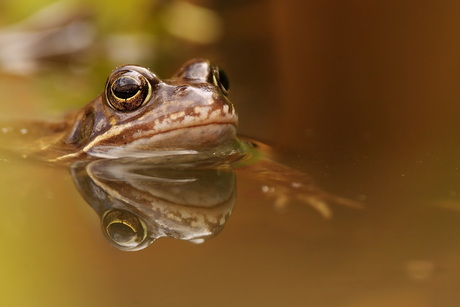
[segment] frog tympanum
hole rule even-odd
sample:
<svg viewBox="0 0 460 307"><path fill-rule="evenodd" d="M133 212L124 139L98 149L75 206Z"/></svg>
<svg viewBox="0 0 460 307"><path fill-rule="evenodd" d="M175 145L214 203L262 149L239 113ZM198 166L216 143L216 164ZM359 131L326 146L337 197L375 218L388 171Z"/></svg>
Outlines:
<svg viewBox="0 0 460 307"><path fill-rule="evenodd" d="M231 192L226 193L222 201L230 203L228 211L221 209L218 201L208 200L219 209L184 209L183 204L173 195L168 197L177 204L158 203L158 191L165 192L169 189L157 188L157 182L177 182L177 173L171 178L162 179L164 174L155 175L155 168L175 170L194 169L215 169L231 171L235 168L242 174L256 178L261 184L260 191L275 198L276 206L284 206L287 201L294 200L312 206L325 217L330 217L331 211L328 204L333 203L357 207L357 202L335 196L321 190L303 173L273 161L257 151L257 143L238 138L236 132L238 117L234 107L228 98L229 80L223 71L206 60L195 59L185 64L171 79L162 80L149 70L139 66L127 65L116 68L109 76L102 94L77 112L67 116L64 121L56 123L30 122L24 125L1 126L0 134L13 136L15 141L29 137L28 141L15 142L12 149L26 157L34 157L45 161L69 164L76 184L85 199L94 207L101 217L105 233L122 249L133 250L138 249L159 237L166 236L198 241L210 236L224 225L233 204ZM219 214L193 231L187 225L196 225L192 218L195 211L201 216L206 216L205 211ZM193 196L197 198L197 186L192 184ZM114 230L128 231L131 235L122 235ZM204 200L215 194L208 191ZM148 173L139 173L143 168L149 169ZM196 180L202 175L189 175ZM136 232L139 227L145 232ZM205 175L211 179L213 173ZM172 215L176 221L168 220ZM233 191L233 184L228 191Z"/></svg>

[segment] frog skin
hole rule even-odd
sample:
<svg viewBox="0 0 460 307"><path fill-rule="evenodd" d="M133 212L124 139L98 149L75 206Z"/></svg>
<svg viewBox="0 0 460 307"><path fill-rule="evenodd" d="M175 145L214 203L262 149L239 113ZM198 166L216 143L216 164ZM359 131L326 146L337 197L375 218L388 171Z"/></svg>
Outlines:
<svg viewBox="0 0 460 307"><path fill-rule="evenodd" d="M165 151L177 151L186 150L199 151L203 149L216 147L236 138L237 115L233 106L227 98L228 86L222 71L205 60L193 60L186 64L169 80L163 81L147 69L137 66L129 65L116 68L108 78L104 92L78 113L63 140L64 144L76 148L68 157L78 156L82 153L105 158L132 156L132 152Z"/></svg>

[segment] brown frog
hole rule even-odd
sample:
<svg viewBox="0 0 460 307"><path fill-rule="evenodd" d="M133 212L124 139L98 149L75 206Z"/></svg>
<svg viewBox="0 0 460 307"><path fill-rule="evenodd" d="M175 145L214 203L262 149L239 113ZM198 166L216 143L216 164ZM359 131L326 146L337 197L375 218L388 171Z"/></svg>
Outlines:
<svg viewBox="0 0 460 307"><path fill-rule="evenodd" d="M223 71L206 60L193 60L185 64L170 80L162 80L149 70L139 66L127 65L116 68L108 77L103 93L77 112L66 117L65 121L59 123L47 124L42 137L38 138L34 146L29 145L28 155L51 161L74 161L80 159L107 158L150 158L160 164L167 157L188 156L190 160L201 158L208 149L224 148L229 149L237 144L236 131L238 117L232 104L228 99L228 79ZM27 131L35 128L28 127Z"/></svg>

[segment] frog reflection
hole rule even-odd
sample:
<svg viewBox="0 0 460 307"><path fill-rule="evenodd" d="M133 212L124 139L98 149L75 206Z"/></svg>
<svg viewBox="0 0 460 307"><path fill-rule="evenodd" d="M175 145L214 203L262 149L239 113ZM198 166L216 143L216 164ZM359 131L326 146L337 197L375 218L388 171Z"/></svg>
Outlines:
<svg viewBox="0 0 460 307"><path fill-rule="evenodd" d="M95 160L97 161L76 163L71 166L71 173L77 188L83 197L94 209L100 217L104 234L113 245L121 250L132 251L144 249L160 237L169 237L197 243L201 243L217 234L221 231L230 215L235 202L235 176L232 170L224 169L160 168L143 164L124 164L114 160Z"/></svg>

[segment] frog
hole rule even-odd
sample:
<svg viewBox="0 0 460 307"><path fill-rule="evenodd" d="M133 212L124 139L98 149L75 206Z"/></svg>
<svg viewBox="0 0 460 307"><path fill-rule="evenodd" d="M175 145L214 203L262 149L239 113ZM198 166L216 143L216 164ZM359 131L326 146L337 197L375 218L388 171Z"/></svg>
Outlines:
<svg viewBox="0 0 460 307"><path fill-rule="evenodd" d="M274 198L276 207L284 207L291 199L308 204L328 219L333 214L328 204L332 202L353 207L361 207L358 202L330 194L320 189L308 175L272 160L261 151L264 147L261 143L237 135L238 117L234 104L229 99L230 81L224 70L205 59L192 59L184 64L171 78L162 80L148 68L130 64L117 67L109 74L102 93L77 112L67 114L61 122L29 122L25 128L3 126L1 130L5 133L13 133L32 136L27 145L22 147L22 156L52 163L69 164L84 160L111 159L127 164L132 163L141 163L171 168L188 167L208 167L234 169L239 169L241 173L254 177L262 183L261 188L262 193Z"/></svg>
<svg viewBox="0 0 460 307"><path fill-rule="evenodd" d="M123 65L112 71L108 77L103 92L78 111L66 115L63 121L50 123L38 122L29 123L16 131L41 131L41 137L34 136L26 145L23 155L51 162L69 162L85 159L107 158L112 159L127 158L136 159L149 157L157 163L168 160L173 156L193 156L192 160L204 156L208 149L228 149L235 146L238 116L233 105L228 98L228 79L223 71L206 60L193 60L187 63L168 80L162 80L148 69L137 65Z"/></svg>

